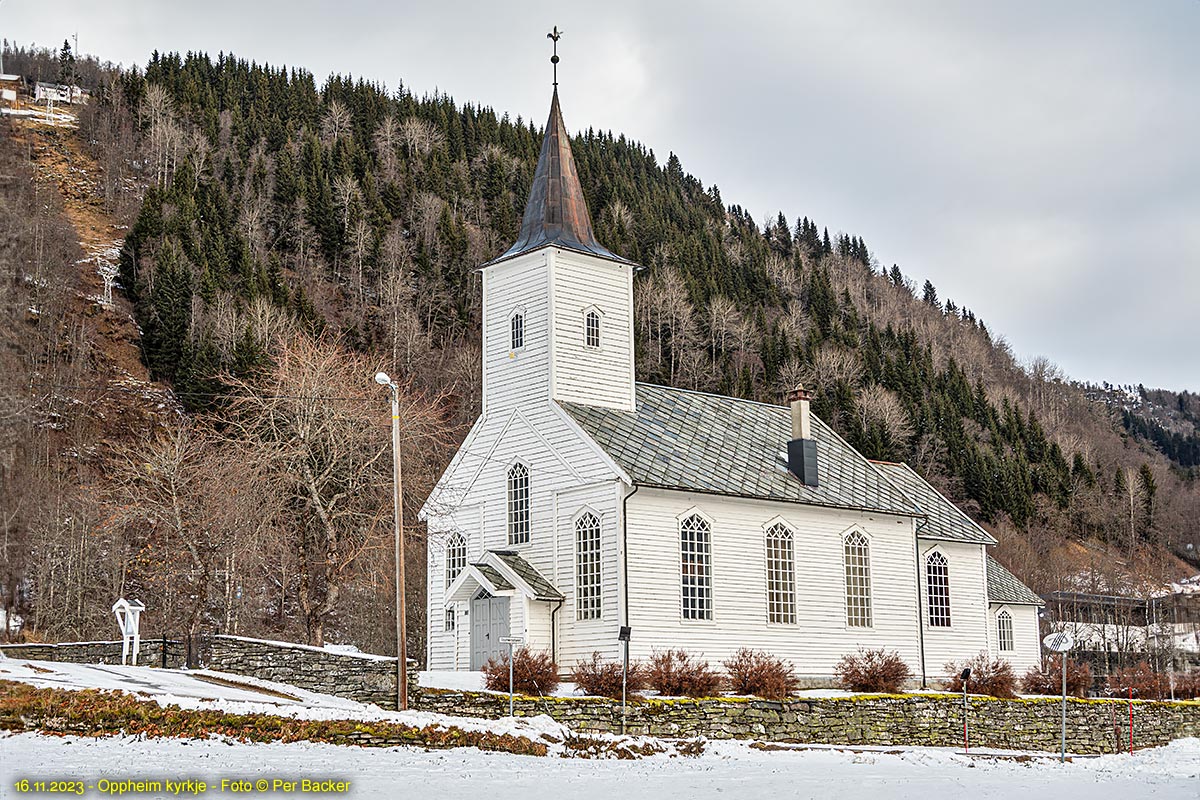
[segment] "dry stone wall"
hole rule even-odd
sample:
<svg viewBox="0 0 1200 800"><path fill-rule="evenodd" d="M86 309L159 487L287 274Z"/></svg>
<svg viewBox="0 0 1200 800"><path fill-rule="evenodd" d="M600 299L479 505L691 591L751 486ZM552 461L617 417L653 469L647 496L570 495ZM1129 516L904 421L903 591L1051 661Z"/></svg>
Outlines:
<svg viewBox="0 0 1200 800"><path fill-rule="evenodd" d="M963 707L961 697L946 695L869 695L772 701L737 698L705 699L646 699L628 705L624 731L632 735L753 739L783 742L853 745L961 746L963 742ZM1001 700L987 697L970 697L966 707L972 747L1054 751L1060 746L1061 703L1052 699ZM1068 749L1074 753L1093 754L1127 750L1129 745L1128 705L1110 700L1068 700ZM621 732L621 704L600 698L516 698L513 713L518 716L546 714L579 732ZM1200 736L1200 703L1134 702L1134 747L1156 746L1180 737ZM414 706L421 710L493 718L508 714L508 695L422 689Z"/></svg>
<svg viewBox="0 0 1200 800"><path fill-rule="evenodd" d="M752 739L782 742L852 745L961 746L964 714L961 697L948 695L866 695L854 697L800 698L780 702L741 698L698 699L640 699L628 705L624 731L636 735ZM301 645L210 634L191 642L190 656L202 667L279 682L389 708L395 704L395 658L333 651ZM971 746L1052 751L1059 747L1061 705L1054 699L1004 700L971 696L967 710ZM1125 750L1129 747L1129 705L1122 700L1068 700L1068 750L1089 755ZM520 717L545 714L581 733L621 732L621 703L601 698L537 698L517 696L513 712ZM1200 735L1200 701L1133 703L1134 747L1158 746L1177 738ZM507 694L419 689L415 662L409 664L411 707L458 716L498 718L508 714ZM13 658L111 664L120 662L121 642L3 645L0 651ZM160 667L165 646L167 667L183 667L190 653L186 642L143 639L139 662Z"/></svg>

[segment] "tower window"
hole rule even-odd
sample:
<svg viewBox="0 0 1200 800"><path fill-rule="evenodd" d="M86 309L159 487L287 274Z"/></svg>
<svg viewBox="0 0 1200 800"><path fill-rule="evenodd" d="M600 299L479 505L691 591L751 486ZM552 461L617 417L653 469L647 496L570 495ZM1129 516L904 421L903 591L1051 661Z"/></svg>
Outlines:
<svg viewBox="0 0 1200 800"><path fill-rule="evenodd" d="M947 627L951 626L950 601L950 593L948 575L948 561L941 553L935 552L927 557L926 564L927 592L928 602L929 624L934 627Z"/></svg>
<svg viewBox="0 0 1200 800"><path fill-rule="evenodd" d="M530 521L529 472L525 465L518 463L512 466L508 472L508 543L512 545L529 543L530 538Z"/></svg>
<svg viewBox="0 0 1200 800"><path fill-rule="evenodd" d="M445 583L448 588L466 566L467 556L467 550L465 538L460 533L454 533L449 538L446 548L446 567Z"/></svg>
<svg viewBox="0 0 1200 800"><path fill-rule="evenodd" d="M524 314L520 312L512 314L511 321L511 349L516 350L524 347Z"/></svg>
<svg viewBox="0 0 1200 800"><path fill-rule="evenodd" d="M600 314L594 310L589 310L585 316L585 342L587 347L594 348L600 348L600 331L601 321Z"/></svg>

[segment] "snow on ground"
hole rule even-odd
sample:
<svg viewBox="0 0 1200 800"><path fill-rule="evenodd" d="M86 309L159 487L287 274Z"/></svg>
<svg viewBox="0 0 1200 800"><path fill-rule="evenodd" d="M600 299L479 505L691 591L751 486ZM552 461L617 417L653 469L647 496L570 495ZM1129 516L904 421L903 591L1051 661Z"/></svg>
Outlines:
<svg viewBox="0 0 1200 800"><path fill-rule="evenodd" d="M565 727L545 716L491 720L415 711L387 711L374 705L303 690L290 685L253 678L205 670L172 670L143 667L36 661L7 658L0 662L0 678L49 688L122 690L165 706L174 704L184 709L220 709L239 714L259 713L300 719L385 721L420 727L431 725L522 736L535 739L544 733L560 739L565 736Z"/></svg>
<svg viewBox="0 0 1200 800"><path fill-rule="evenodd" d="M172 780L191 778L208 782L210 797L234 796L220 791L220 779L349 780L348 798L436 797L440 800L552 797L609 800L615 796L661 800L696 800L700 798L836 798L858 800L987 798L1121 800L1140 798L1195 800L1200 779L1200 739L1180 740L1166 747L1061 764L1051 758L1027 763L998 760L976 760L944 750L924 749L882 753L820 749L764 753L739 742L713 742L706 755L696 758L658 756L634 761L594 761L516 756L468 749L425 751L414 748L375 749L304 743L250 745L215 739L199 741L161 739L53 737L34 734L0 735L0 796L7 797L17 779L82 779L93 787L99 779Z"/></svg>

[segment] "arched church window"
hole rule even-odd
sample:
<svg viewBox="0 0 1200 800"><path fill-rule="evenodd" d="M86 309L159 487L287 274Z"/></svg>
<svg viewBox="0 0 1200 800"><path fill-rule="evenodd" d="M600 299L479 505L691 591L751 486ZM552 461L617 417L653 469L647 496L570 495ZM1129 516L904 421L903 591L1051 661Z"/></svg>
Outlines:
<svg viewBox="0 0 1200 800"><path fill-rule="evenodd" d="M585 316L585 342L588 347L593 348L600 348L600 336L601 318L599 313L595 310L589 310Z"/></svg>
<svg viewBox="0 0 1200 800"><path fill-rule="evenodd" d="M517 463L508 470L508 544L513 545L529 543L530 538L530 517L529 472L525 464Z"/></svg>

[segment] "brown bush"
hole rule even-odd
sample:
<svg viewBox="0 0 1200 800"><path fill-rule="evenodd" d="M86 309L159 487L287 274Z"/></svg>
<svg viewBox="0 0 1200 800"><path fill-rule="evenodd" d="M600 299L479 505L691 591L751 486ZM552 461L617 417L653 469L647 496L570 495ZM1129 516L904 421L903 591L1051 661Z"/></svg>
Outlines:
<svg viewBox="0 0 1200 800"><path fill-rule="evenodd" d="M866 692L897 693L911 675L909 668L897 652L880 649L867 650L860 648L857 653L844 656L835 667L835 674L838 686L849 691Z"/></svg>
<svg viewBox="0 0 1200 800"><path fill-rule="evenodd" d="M572 681L587 695L620 699L622 695L622 662L603 660L598 652L594 652L590 660L582 660L577 663L572 674ZM646 687L645 668L640 662L630 661L625 679L625 687L628 695L634 695Z"/></svg>
<svg viewBox="0 0 1200 800"><path fill-rule="evenodd" d="M946 689L957 692L963 691L963 683L960 676L964 668L970 668L971 672L967 688L969 692L1003 698L1015 698L1015 676L1010 664L1003 659L990 657L982 652L966 662L949 662L944 666L951 678L944 684Z"/></svg>
<svg viewBox="0 0 1200 800"><path fill-rule="evenodd" d="M558 670L549 653L544 651L533 652L523 646L513 655L513 687L516 692L529 695L541 695L553 693L559 683ZM499 659L490 659L483 667L485 685L488 690L508 692L509 687L509 659L507 654L503 654Z"/></svg>
<svg viewBox="0 0 1200 800"><path fill-rule="evenodd" d="M694 661L685 650L675 650L655 651L651 657L646 677L647 683L660 694L666 696L710 697L719 693L722 686L722 677L712 670L707 662Z"/></svg>
<svg viewBox="0 0 1200 800"><path fill-rule="evenodd" d="M1157 673L1149 663L1143 661L1133 666L1118 670L1108 677L1106 687L1111 693L1126 697L1132 687L1134 698L1149 699L1162 699L1170 697L1170 685L1168 675Z"/></svg>
<svg viewBox="0 0 1200 800"><path fill-rule="evenodd" d="M1021 685L1022 691L1032 694L1047 695L1060 695L1062 691L1062 655L1048 657L1044 667L1035 665L1028 670L1023 677ZM1067 660L1067 694L1085 698L1091 689L1092 677L1090 666L1084 662Z"/></svg>
<svg viewBox="0 0 1200 800"><path fill-rule="evenodd" d="M1200 670L1194 670L1188 673L1180 673L1176 675L1175 686L1175 699L1194 699L1200 697Z"/></svg>
<svg viewBox="0 0 1200 800"><path fill-rule="evenodd" d="M753 695L770 699L780 699L788 697L797 688L798 682L791 668L779 659L765 652L742 648L735 653L733 657L723 662L730 689L733 693L743 695Z"/></svg>

